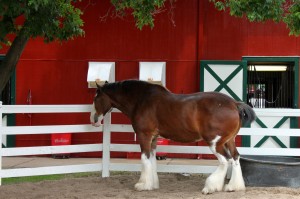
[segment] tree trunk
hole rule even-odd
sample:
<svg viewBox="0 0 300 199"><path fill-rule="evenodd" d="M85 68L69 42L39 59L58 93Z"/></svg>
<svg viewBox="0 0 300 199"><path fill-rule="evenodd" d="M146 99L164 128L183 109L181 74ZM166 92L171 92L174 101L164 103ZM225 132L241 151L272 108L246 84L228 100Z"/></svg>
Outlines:
<svg viewBox="0 0 300 199"><path fill-rule="evenodd" d="M3 91L6 85L14 71L21 55L29 39L29 37L22 34L23 32L22 30L18 36L17 35L13 42L0 66L0 93Z"/></svg>

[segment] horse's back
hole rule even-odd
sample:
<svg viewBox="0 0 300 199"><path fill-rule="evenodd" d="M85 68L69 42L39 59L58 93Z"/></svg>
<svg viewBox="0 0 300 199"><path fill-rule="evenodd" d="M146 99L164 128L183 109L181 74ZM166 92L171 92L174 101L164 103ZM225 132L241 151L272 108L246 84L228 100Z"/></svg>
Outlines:
<svg viewBox="0 0 300 199"><path fill-rule="evenodd" d="M227 133L227 129L237 128L240 122L235 100L223 94L213 92L203 93L198 93L186 95L178 95L174 94L162 97L159 101L156 112L156 116L159 124L159 131L162 136L179 141L191 142L203 139L206 132L210 132L209 137L213 138L217 134L221 135Z"/></svg>

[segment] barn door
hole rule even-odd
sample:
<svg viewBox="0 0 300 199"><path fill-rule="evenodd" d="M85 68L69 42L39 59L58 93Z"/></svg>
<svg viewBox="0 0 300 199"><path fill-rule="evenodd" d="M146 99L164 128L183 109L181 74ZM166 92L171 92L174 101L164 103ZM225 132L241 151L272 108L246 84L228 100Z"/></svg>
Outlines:
<svg viewBox="0 0 300 199"><path fill-rule="evenodd" d="M214 91L223 93L228 95L238 101L246 101L246 85L247 65L246 61L201 61L201 76L200 91L205 92L210 91Z"/></svg>

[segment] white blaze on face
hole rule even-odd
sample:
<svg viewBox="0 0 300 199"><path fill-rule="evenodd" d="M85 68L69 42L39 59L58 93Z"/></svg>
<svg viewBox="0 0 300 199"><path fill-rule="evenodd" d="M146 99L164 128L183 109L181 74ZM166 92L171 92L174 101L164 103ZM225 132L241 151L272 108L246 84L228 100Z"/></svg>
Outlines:
<svg viewBox="0 0 300 199"><path fill-rule="evenodd" d="M93 102L92 110L90 116L90 121L93 126L98 127L101 125L101 121L103 120L103 115L101 115L97 117L97 112L96 112L94 103Z"/></svg>

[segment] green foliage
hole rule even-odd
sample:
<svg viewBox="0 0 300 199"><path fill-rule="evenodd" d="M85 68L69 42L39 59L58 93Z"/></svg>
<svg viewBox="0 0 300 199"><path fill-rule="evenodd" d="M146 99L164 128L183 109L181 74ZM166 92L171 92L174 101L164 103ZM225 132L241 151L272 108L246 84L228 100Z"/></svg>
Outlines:
<svg viewBox="0 0 300 199"><path fill-rule="evenodd" d="M39 36L43 37L46 42L57 40L61 41L71 39L76 36L83 35L84 31L82 30L83 22L80 17L82 13L80 10L72 5L73 0L13 0L1 0L0 11L0 45L10 45L12 38L8 35L13 34L17 35L21 34L29 38L34 38Z"/></svg>
<svg viewBox="0 0 300 199"><path fill-rule="evenodd" d="M283 20L287 25L290 30L290 35L295 35L299 36L300 34L300 3L299 1L295 1L295 3L291 6L290 7L287 14L285 16Z"/></svg>
<svg viewBox="0 0 300 199"><path fill-rule="evenodd" d="M125 15L127 10L131 10L134 18L135 19L137 28L142 29L144 25L149 25L152 29L154 26L154 19L153 17L158 9L163 7L166 0L111 0L111 2L115 7L118 14L118 15L123 16Z"/></svg>
<svg viewBox="0 0 300 199"><path fill-rule="evenodd" d="M300 35L300 0L209 0L213 2L216 8L221 11L229 10L230 15L238 17L246 17L250 21L263 22L267 20L272 20L276 22L282 21L286 23L290 31L290 35L296 35L296 36Z"/></svg>

